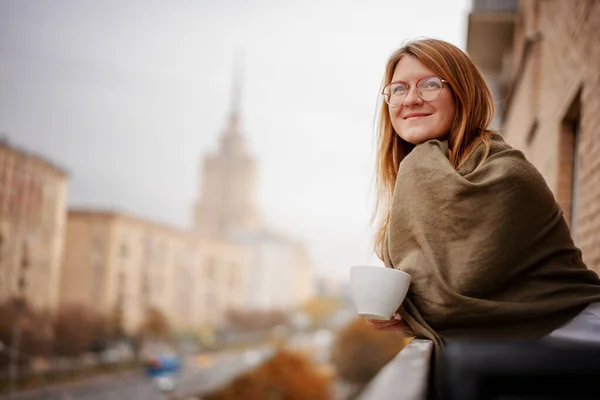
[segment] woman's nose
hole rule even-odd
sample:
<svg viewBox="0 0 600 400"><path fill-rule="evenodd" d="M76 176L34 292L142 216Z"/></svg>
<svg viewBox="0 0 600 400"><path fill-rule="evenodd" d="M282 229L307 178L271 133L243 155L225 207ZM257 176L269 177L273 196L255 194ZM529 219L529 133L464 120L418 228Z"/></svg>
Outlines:
<svg viewBox="0 0 600 400"><path fill-rule="evenodd" d="M419 95L417 91L416 87L411 87L413 88L410 88L403 103L403 105L408 106L421 104L423 101Z"/></svg>

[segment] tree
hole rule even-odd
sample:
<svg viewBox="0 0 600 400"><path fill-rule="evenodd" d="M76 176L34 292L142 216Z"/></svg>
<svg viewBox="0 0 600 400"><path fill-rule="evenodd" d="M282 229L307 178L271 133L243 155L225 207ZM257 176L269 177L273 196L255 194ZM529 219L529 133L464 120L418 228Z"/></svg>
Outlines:
<svg viewBox="0 0 600 400"><path fill-rule="evenodd" d="M314 364L301 354L286 350L280 350L272 359L256 369L237 378L232 383L220 390L207 396L201 396L205 400L236 400L240 399L249 400L278 399L283 400L330 400L329 383L329 378L319 373Z"/></svg>
<svg viewBox="0 0 600 400"><path fill-rule="evenodd" d="M99 353L106 349L112 342L118 339L117 328L114 321L109 317L102 314L97 314L92 316L91 320L92 328L92 340L90 344L90 350L96 353Z"/></svg>
<svg viewBox="0 0 600 400"><path fill-rule="evenodd" d="M127 334L124 327L124 319L123 310L121 306L117 305L113 310L108 317L108 322L111 327L113 336L115 340L126 338Z"/></svg>
<svg viewBox="0 0 600 400"><path fill-rule="evenodd" d="M362 385L368 383L406 344L408 340L400 336L397 332L387 331L378 331L374 330L366 324L363 318L356 318L338 332L332 348L331 358L339 377L348 382Z"/></svg>
<svg viewBox="0 0 600 400"><path fill-rule="evenodd" d="M332 316L335 312L339 310L341 306L340 299L332 297L320 297L307 301L303 306L303 310L311 319L312 325L318 325L326 320Z"/></svg>
<svg viewBox="0 0 600 400"><path fill-rule="evenodd" d="M21 322L22 334L21 346L21 351L25 353L30 357L49 357L52 353L54 340L53 319L51 314L47 311L34 310L30 309Z"/></svg>
<svg viewBox="0 0 600 400"><path fill-rule="evenodd" d="M78 356L84 353L90 349L94 339L94 329L96 318L95 314L83 306L77 305L66 305L60 309L56 317L54 329L55 337L54 349L56 354L60 356L71 357Z"/></svg>
<svg viewBox="0 0 600 400"><path fill-rule="evenodd" d="M288 318L284 312L275 310L264 311L256 310L230 310L227 314L226 318L230 326L247 331L269 330L279 325L287 325L289 322Z"/></svg>
<svg viewBox="0 0 600 400"><path fill-rule="evenodd" d="M15 323L19 323L21 338L19 348L19 352L27 356L20 359L20 362L25 363L30 359L26 357L46 357L50 355L54 338L54 333L52 327L52 318L48 312L33 309L26 301L18 301L14 298L0 305L0 340L8 346L12 346L12 331ZM8 364L8 356L6 352L0 352L0 367Z"/></svg>
<svg viewBox="0 0 600 400"><path fill-rule="evenodd" d="M164 314L158 309L150 306L146 311L144 319L140 329L140 335L146 338L159 339L166 339L170 337L171 331L170 323Z"/></svg>

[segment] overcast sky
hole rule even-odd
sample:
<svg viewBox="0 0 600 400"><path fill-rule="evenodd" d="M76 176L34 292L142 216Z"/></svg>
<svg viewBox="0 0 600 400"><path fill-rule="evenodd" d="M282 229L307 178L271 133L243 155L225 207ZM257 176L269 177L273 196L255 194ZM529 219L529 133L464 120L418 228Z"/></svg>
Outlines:
<svg viewBox="0 0 600 400"><path fill-rule="evenodd" d="M306 242L320 274L346 280L349 265L378 262L371 254L372 230L370 225L374 150L374 116L384 67L389 54L406 40L421 37L441 38L465 49L467 16L472 2L468 0L450 1L234 0L0 0L0 132L17 145L36 152L65 167L70 172L69 205L114 209L184 228L191 224L191 207L197 195L201 156L215 150L229 111L235 48L245 48L245 69L241 103L243 132L259 166L259 202L263 216L270 225L298 236Z"/></svg>

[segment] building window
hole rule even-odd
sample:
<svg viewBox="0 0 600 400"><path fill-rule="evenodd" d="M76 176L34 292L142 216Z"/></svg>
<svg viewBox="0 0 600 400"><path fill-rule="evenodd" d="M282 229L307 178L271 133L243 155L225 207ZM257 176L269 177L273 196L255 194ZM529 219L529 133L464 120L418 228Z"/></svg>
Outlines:
<svg viewBox="0 0 600 400"><path fill-rule="evenodd" d="M579 90L567 111L561 123L559 158L559 177L557 197L570 227L573 238L577 242L577 235L580 206L579 201L580 184L579 183L581 162L580 151L581 90Z"/></svg>
<svg viewBox="0 0 600 400"><path fill-rule="evenodd" d="M2 205L4 201L4 194L6 191L6 185L7 179L6 172L6 168L4 163L0 162L0 208L2 208Z"/></svg>
<svg viewBox="0 0 600 400"><path fill-rule="evenodd" d="M0 271L3 263L4 253L3 255L4 249L4 238L3 233L0 229Z"/></svg>
<svg viewBox="0 0 600 400"><path fill-rule="evenodd" d="M205 275L207 280L214 280L216 275L214 259L210 258L208 258L205 263Z"/></svg>
<svg viewBox="0 0 600 400"><path fill-rule="evenodd" d="M210 308L215 306L216 304L216 298L215 294L211 291L207 293L205 299L206 299L206 303L205 304L206 308Z"/></svg>
<svg viewBox="0 0 600 400"><path fill-rule="evenodd" d="M121 257L122 259L126 259L128 256L128 247L126 243L122 243L121 245L120 254L121 252Z"/></svg>
<svg viewBox="0 0 600 400"><path fill-rule="evenodd" d="M530 128L527 137L526 141L527 145L531 145L537 136L539 128L539 123L537 118L536 118Z"/></svg>
<svg viewBox="0 0 600 400"><path fill-rule="evenodd" d="M571 121L571 125L569 129L573 137L572 142L573 142L572 151L573 152L572 159L571 190L570 219L570 225L573 237L576 238L577 228L577 221L579 212L579 190L580 164L580 121L579 117L578 119Z"/></svg>
<svg viewBox="0 0 600 400"><path fill-rule="evenodd" d="M232 289L236 287L238 280L238 275L237 266L235 263L231 263L230 266L230 286Z"/></svg>

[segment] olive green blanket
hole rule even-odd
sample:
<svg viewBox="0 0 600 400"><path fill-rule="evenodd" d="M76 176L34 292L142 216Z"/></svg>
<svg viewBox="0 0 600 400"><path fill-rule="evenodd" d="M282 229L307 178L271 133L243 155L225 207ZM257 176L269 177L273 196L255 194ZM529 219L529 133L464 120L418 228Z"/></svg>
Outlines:
<svg viewBox="0 0 600 400"><path fill-rule="evenodd" d="M477 168L485 152L484 145L479 146L461 167L454 169L448 161L448 142L432 140L417 146L401 163L396 183L386 241L384 259L386 265L409 273L413 277L410 289L402 307L402 316L418 336L432 339L438 349L446 339L533 339L542 337L572 318L589 303L600 301L600 281L596 273L586 268L579 249L574 245L562 211L541 175L522 153L506 144L501 136L494 133L489 157Z"/></svg>

